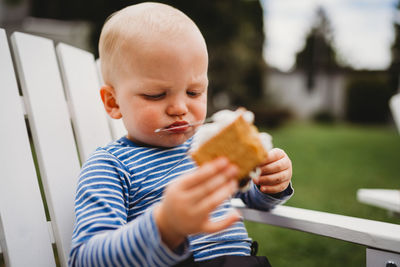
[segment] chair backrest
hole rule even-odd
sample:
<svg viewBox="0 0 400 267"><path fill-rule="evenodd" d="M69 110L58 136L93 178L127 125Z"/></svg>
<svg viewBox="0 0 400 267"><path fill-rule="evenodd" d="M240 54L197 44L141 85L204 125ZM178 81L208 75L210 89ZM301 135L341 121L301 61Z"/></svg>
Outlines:
<svg viewBox="0 0 400 267"><path fill-rule="evenodd" d="M58 258L60 266L66 266L69 252L73 225L75 188L81 164L97 146L105 144L113 139L110 125L103 110L99 94L100 83L96 63L92 54L64 44L59 44L56 51L53 41L45 38L17 32L11 36L11 43L14 54L16 69L14 70L6 33L0 30L0 79L5 87L5 98L1 107L0 123L1 127L0 157L2 164L0 170L0 244L7 266L55 266L54 244L58 253ZM121 122L112 123L120 128L113 133L119 136L124 134L120 127ZM46 222L46 217L43 201L47 204L50 223ZM19 90L15 74L19 77L21 90ZM30 147L29 132L32 136L32 151ZM37 158L37 169L33 163ZM24 112L27 122L25 123Z"/></svg>
<svg viewBox="0 0 400 267"><path fill-rule="evenodd" d="M393 118L399 132L400 134L400 93L399 93L392 96L389 102L389 104Z"/></svg>

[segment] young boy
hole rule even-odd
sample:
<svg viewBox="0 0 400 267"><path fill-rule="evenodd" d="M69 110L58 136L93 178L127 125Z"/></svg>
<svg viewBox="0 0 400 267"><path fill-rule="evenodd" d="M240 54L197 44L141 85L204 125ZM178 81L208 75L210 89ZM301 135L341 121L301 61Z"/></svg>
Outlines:
<svg viewBox="0 0 400 267"><path fill-rule="evenodd" d="M235 178L238 170L223 157L197 168L188 154L196 127L187 124L204 121L206 115L208 54L204 39L196 25L183 13L167 5L154 3L144 3L127 7L114 14L106 21L100 37L99 48L104 84L101 89L101 96L107 113L114 119L122 119L127 130L126 136L95 151L82 167L76 197L76 218L69 264L73 266L173 266L183 261L188 264L219 264L223 261L230 266L229 259L243 266L263 266L268 263L266 259L251 257L251 241L238 214L231 206L228 200L237 189ZM292 172L291 161L281 149L274 149L269 152L268 160L261 167L262 175L252 183L251 189L246 193L237 193L249 207L267 210L287 200L293 193L290 183ZM155 129L170 127L169 131L156 132ZM178 129L170 128L177 125L184 126Z"/></svg>

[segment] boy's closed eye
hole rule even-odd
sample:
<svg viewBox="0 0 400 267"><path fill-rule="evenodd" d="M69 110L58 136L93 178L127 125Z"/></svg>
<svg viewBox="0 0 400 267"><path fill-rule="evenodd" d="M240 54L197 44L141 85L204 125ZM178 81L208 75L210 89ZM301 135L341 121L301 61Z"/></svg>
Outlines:
<svg viewBox="0 0 400 267"><path fill-rule="evenodd" d="M159 100L163 99L166 95L165 91L164 93L154 94L142 94L142 95L145 99L152 100Z"/></svg>
<svg viewBox="0 0 400 267"><path fill-rule="evenodd" d="M194 90L189 90L186 92L188 96L192 97L196 97L201 95L202 93L202 91Z"/></svg>
<svg viewBox="0 0 400 267"><path fill-rule="evenodd" d="M159 100L163 99L166 95L165 91L164 93L150 94L142 94L143 97L148 100ZM189 90L185 93L190 97L197 97L201 95L203 91L197 90Z"/></svg>

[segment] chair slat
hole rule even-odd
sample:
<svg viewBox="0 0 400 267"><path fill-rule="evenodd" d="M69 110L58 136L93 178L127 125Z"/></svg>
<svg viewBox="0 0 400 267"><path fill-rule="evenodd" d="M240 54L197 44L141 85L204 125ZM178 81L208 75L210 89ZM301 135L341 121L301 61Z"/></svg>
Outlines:
<svg viewBox="0 0 400 267"><path fill-rule="evenodd" d="M54 236L59 253L60 262L64 266L66 265L70 248L74 214L74 199L75 189L80 167L75 141L65 97L53 42L48 39L21 33L14 33L11 38L16 57L17 69L20 77L22 89L27 103L26 107L32 130L33 138L38 158L39 165L53 228Z"/></svg>
<svg viewBox="0 0 400 267"><path fill-rule="evenodd" d="M0 150L0 218L1 244L7 266L56 266L46 220L42 198L40 192L35 168L24 118L23 108L21 102L5 31L0 28L0 80L2 84L2 103L0 107L0 123L1 127Z"/></svg>
<svg viewBox="0 0 400 267"><path fill-rule="evenodd" d="M106 116L100 96L100 88L99 79L93 55L86 51L62 43L57 46L57 51L60 61L61 70L72 118L82 163L88 158L88 157L98 146L106 144L112 140L110 129L107 120Z"/></svg>

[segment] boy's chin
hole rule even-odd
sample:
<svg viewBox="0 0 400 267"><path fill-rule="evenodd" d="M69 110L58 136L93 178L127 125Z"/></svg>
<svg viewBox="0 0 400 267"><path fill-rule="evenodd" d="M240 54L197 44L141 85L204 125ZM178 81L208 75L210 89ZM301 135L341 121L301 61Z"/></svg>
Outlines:
<svg viewBox="0 0 400 267"><path fill-rule="evenodd" d="M188 136L183 134L182 135L176 136L170 136L166 138L165 139L167 140L163 140L158 146L170 148L170 147L174 147L182 144L186 142L191 136L192 135Z"/></svg>
<svg viewBox="0 0 400 267"><path fill-rule="evenodd" d="M151 136L147 136L147 138L141 138L143 139L135 138L134 138L128 134L127 138L133 142L139 145L143 146L160 147L169 148L177 146L182 144L188 140L189 138L193 136L193 133L192 133L186 132L188 133L176 134L164 134L160 135L158 134Z"/></svg>
<svg viewBox="0 0 400 267"><path fill-rule="evenodd" d="M147 143L152 146L170 148L175 147L180 145L186 142L193 134L172 134L174 135L170 135L162 136L162 137L155 140L152 140Z"/></svg>

